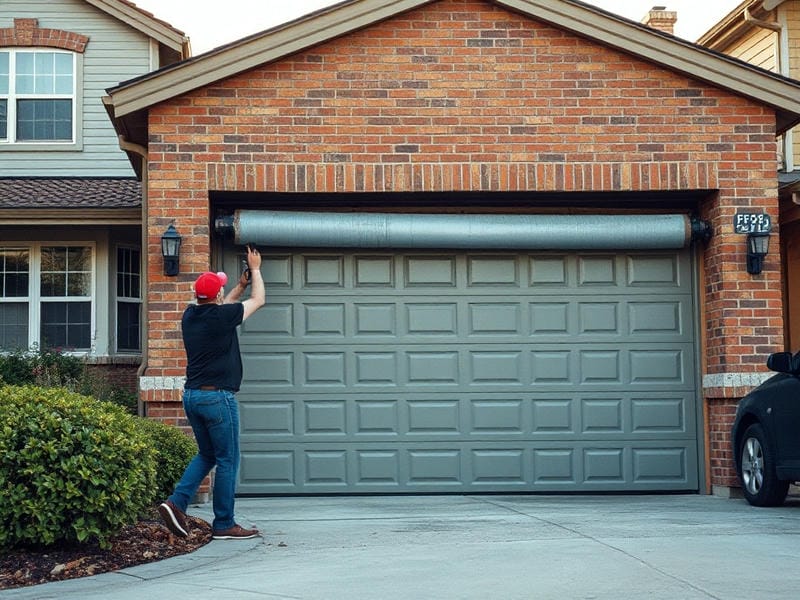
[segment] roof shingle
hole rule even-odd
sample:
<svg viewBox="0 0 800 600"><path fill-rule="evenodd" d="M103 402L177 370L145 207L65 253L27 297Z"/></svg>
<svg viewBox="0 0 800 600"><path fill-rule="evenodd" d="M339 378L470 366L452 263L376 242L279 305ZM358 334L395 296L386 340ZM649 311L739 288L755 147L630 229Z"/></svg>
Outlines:
<svg viewBox="0 0 800 600"><path fill-rule="evenodd" d="M0 209L88 209L141 208L142 204L141 182L133 178L0 178Z"/></svg>

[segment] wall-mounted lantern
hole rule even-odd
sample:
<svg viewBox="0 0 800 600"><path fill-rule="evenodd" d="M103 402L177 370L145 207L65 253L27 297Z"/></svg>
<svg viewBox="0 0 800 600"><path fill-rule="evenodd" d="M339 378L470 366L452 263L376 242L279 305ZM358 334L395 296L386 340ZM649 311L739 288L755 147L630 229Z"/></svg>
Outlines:
<svg viewBox="0 0 800 600"><path fill-rule="evenodd" d="M758 274L762 272L764 258L769 252L769 238L771 230L771 217L764 213L736 213L734 217L734 232L746 235L747 250L746 255L746 269L749 274Z"/></svg>
<svg viewBox="0 0 800 600"><path fill-rule="evenodd" d="M769 248L769 233L757 232L747 234L747 272L751 274L759 274L762 270L764 257L768 254Z"/></svg>
<svg viewBox="0 0 800 600"><path fill-rule="evenodd" d="M161 245L164 267L164 275L171 276L175 276L179 274L179 255L182 238L171 223L161 237Z"/></svg>

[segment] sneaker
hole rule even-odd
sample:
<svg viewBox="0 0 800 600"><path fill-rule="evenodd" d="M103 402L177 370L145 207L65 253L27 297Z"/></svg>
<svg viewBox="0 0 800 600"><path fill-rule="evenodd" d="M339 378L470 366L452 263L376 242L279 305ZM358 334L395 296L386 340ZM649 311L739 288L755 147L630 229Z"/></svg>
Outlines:
<svg viewBox="0 0 800 600"><path fill-rule="evenodd" d="M248 539L256 537L260 535L260 532L256 529L245 529L236 523L230 528L223 530L214 530L212 533L212 539Z"/></svg>
<svg viewBox="0 0 800 600"><path fill-rule="evenodd" d="M188 537L188 527L186 521L186 515L169 500L167 500L158 506L158 511L167 527L172 533L180 537Z"/></svg>

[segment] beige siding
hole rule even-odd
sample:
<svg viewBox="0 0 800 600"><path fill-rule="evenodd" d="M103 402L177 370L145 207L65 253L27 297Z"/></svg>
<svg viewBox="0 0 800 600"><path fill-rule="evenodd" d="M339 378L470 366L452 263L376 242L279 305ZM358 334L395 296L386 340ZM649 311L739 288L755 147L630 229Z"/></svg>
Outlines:
<svg viewBox="0 0 800 600"><path fill-rule="evenodd" d="M789 60L790 76L795 79L800 78L800 0L792 0L781 5L781 9L784 13L788 30L788 37L787 41L789 56ZM793 152L795 169L800 165L800 128L797 127L793 129Z"/></svg>
<svg viewBox="0 0 800 600"><path fill-rule="evenodd" d="M148 37L82 0L0 0L0 27L12 27L15 18L37 18L40 27L66 30L90 37L82 62L82 116L83 126L79 136L83 141L82 150L74 151L15 152L10 150L0 151L3 176L132 176L133 172L125 154L119 150L115 132L101 101L106 89L120 82L150 71L150 50Z"/></svg>
<svg viewBox="0 0 800 600"><path fill-rule="evenodd" d="M776 33L770 30L764 29L755 29L748 35L740 39L735 43L723 50L724 53L733 56L749 63L774 72L778 72L777 49L778 37Z"/></svg>

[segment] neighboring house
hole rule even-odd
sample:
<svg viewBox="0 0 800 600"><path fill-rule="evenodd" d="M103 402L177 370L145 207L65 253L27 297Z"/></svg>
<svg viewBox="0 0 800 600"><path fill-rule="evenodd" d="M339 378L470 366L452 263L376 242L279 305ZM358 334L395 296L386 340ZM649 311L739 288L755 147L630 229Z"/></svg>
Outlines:
<svg viewBox="0 0 800 600"><path fill-rule="evenodd" d="M722 53L736 57L776 73L795 79L800 78L800 0L748 0L741 3L699 39L698 43ZM784 133L781 140L777 162L779 180L781 245L779 249L784 265L786 277L783 282L786 337L786 350L800 351L800 206L800 129L794 128Z"/></svg>
<svg viewBox="0 0 800 600"><path fill-rule="evenodd" d="M733 230L737 212L778 216L777 137L800 121L800 83L574 0L352 0L108 89L106 102L117 130L147 150L130 156L144 179L147 232L146 364L139 385L149 415L177 422L185 363L177 326L197 273L212 268L237 274L247 241L262 247L268 304L241 327L245 376L241 393L242 493L726 491L736 484L728 432L736 404L744 389L765 377L764 355L784 346L778 253L768 254L759 273L746 272L746 236ZM171 222L182 237L179 275L165 275L158 241Z"/></svg>
<svg viewBox="0 0 800 600"><path fill-rule="evenodd" d="M136 382L135 373L142 355L142 271L141 186L108 118L101 99L106 87L189 57L188 40L183 33L123 0L3 0L0 4L0 350L57 348L87 354L93 362L114 368L118 382Z"/></svg>

